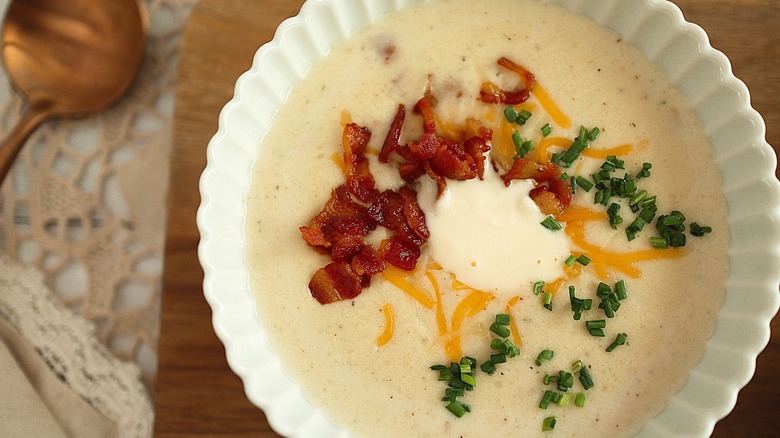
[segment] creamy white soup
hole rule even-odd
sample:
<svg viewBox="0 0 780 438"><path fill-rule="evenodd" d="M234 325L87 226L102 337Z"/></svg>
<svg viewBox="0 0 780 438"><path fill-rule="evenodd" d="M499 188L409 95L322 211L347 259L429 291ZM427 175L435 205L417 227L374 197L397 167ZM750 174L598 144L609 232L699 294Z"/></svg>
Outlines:
<svg viewBox="0 0 780 438"><path fill-rule="evenodd" d="M260 146L247 205L247 260L259 316L287 372L328 418L355 436L629 436L637 432L679 390L702 353L723 298L728 268L726 206L711 148L695 114L659 70L617 35L561 8L523 0L444 0L403 8L340 42L295 86ZM355 297L323 305L312 297L308 287L313 275L330 262L329 254L309 247L298 228L308 226L345 179L342 133L350 121L372 132L366 154L378 191L413 187L430 233L411 272L388 265ZM376 159L400 103L407 109L399 144L421 140L424 120L412 109L423 96L432 96L437 135L456 138L470 118L493 130L483 178L447 182L443 193L427 174L410 183L400 177L398 152L385 164ZM520 154L511 137L515 133L535 146L523 158L540 163L557 162L561 180L574 183L573 198L563 213L545 214L528 194L540 183L534 179L501 180ZM476 386L455 399L470 410L457 417L443 400L447 384L431 366L459 361L464 356L477 359ZM527 82L496 62L503 56L522 66L536 77L528 100L510 106L529 119L523 124L509 121L504 112L509 103L485 103L479 92L488 81L505 90L522 89ZM492 356L491 339L503 339L489 330L498 313L511 316L509 340L520 349L490 375L478 368ZM610 178L634 180L638 188L627 196L613 194L605 203L595 203L599 187L584 190L605 163ZM685 246L661 249L656 220L677 210L685 215ZM657 211L653 219L629 241L626 230L643 211L632 212L631 206L654 196ZM613 291L623 282L627 292L612 318L599 306L598 285L602 282ZM594 137L568 167L559 158L584 131ZM378 226L365 240L378 249L390 233ZM592 306L574 318L570 285L576 300L592 299ZM555 382L561 371L572 374L573 384L563 390ZM571 370L578 360L587 368L593 386L581 382L582 371ZM693 222L713 230L699 237L691 234ZM550 215L561 229L541 225ZM536 361L545 349L554 353L549 360ZM545 390L558 395L544 404Z"/></svg>

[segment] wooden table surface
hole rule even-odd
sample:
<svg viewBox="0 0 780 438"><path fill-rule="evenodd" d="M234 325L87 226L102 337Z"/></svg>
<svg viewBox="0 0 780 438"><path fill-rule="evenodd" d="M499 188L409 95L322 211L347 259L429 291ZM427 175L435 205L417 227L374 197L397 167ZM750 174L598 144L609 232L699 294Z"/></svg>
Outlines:
<svg viewBox="0 0 780 438"><path fill-rule="evenodd" d="M156 414L155 435L161 437L192 436L225 436L270 437L277 436L269 427L261 410L250 404L244 395L241 382L228 368L222 346L212 330L210 310L202 294L202 272L195 254L199 238L195 221L196 210L199 203L198 180L205 163L205 148L216 129L219 110L232 96L234 83L239 75L249 68L255 50L273 37L274 30L283 19L297 14L303 0L200 0L185 28L182 43L173 138L172 180L169 197L169 215L159 347L159 371L156 389ZM780 146L780 0L676 0L687 19L700 25L709 33L713 46L722 51L731 59L735 74L746 83L751 91L754 106L764 117L768 125L767 139L770 144ZM735 410L717 425L713 437L780 436L780 386L776 385L780 369L780 324L777 317L772 324L774 334L769 345L759 358L755 378L740 394Z"/></svg>

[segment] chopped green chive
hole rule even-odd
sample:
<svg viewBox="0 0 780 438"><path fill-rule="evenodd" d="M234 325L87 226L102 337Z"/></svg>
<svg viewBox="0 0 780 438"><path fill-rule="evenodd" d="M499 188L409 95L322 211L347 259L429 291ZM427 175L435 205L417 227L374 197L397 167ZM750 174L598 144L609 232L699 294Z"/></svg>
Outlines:
<svg viewBox="0 0 780 438"><path fill-rule="evenodd" d="M574 320L580 320L582 312L590 309L592 305L592 299L580 299L575 296L575 286L569 286L569 295L571 306L571 310L574 312L573 317Z"/></svg>
<svg viewBox="0 0 780 438"><path fill-rule="evenodd" d="M586 326L591 336L598 337L606 337L603 330L606 326L606 320L591 320L586 322Z"/></svg>
<svg viewBox="0 0 780 438"><path fill-rule="evenodd" d="M541 280L534 283L533 290L534 294L537 295L542 294L545 283L545 282Z"/></svg>
<svg viewBox="0 0 780 438"><path fill-rule="evenodd" d="M594 383L590 374L586 366L583 365L579 373L579 379L584 389L587 390L593 387Z"/></svg>
<svg viewBox="0 0 780 438"><path fill-rule="evenodd" d="M491 361L486 361L480 365L480 369L485 373L489 375L493 375L497 369L498 368L494 365L496 364Z"/></svg>
<svg viewBox="0 0 780 438"><path fill-rule="evenodd" d="M565 264L570 267L577 261L577 258L573 255L571 255L566 259Z"/></svg>
<svg viewBox="0 0 780 438"><path fill-rule="evenodd" d="M550 403L553 402L553 399L555 395L554 391L546 390L543 394L542 398L539 405L539 408L543 409L547 409L548 408Z"/></svg>
<svg viewBox="0 0 780 438"><path fill-rule="evenodd" d="M593 184L585 178L581 176L577 176L576 179L576 183L583 189L587 192L591 190L593 186Z"/></svg>
<svg viewBox="0 0 780 438"><path fill-rule="evenodd" d="M695 236L700 237L704 235L704 234L711 233L713 229L709 226L702 226L695 222L693 222L690 226L690 233Z"/></svg>
<svg viewBox="0 0 780 438"><path fill-rule="evenodd" d="M510 330L503 325L496 322L494 322L490 327L490 331L501 337L505 338L509 336L511 334Z"/></svg>
<svg viewBox="0 0 780 438"><path fill-rule="evenodd" d="M574 404L578 407L582 408L585 405L586 397L584 393L577 393L575 397Z"/></svg>
<svg viewBox="0 0 780 438"><path fill-rule="evenodd" d="M524 125L532 115L532 113L526 110L521 110L517 115L516 122L521 125Z"/></svg>
<svg viewBox="0 0 780 438"><path fill-rule="evenodd" d="M542 134L545 136L545 137L550 135L552 131L552 127L548 124L545 124L541 129Z"/></svg>
<svg viewBox="0 0 780 438"><path fill-rule="evenodd" d="M518 114L513 106L509 106L505 108L504 113L506 119L509 123L513 123L517 120Z"/></svg>
<svg viewBox="0 0 780 438"><path fill-rule="evenodd" d="M556 417L552 416L554 417L548 417L543 420L542 427L542 431L550 431L554 429L556 425L557 421Z"/></svg>
<svg viewBox="0 0 780 438"><path fill-rule="evenodd" d="M552 311L552 302L553 294L549 292L545 292L544 294L543 292L542 298L543 306L550 311Z"/></svg>
<svg viewBox="0 0 780 438"><path fill-rule="evenodd" d="M571 399L571 394L567 393L566 393L562 395L560 399L557 403L558 406L566 406L570 403Z"/></svg>
<svg viewBox="0 0 780 438"><path fill-rule="evenodd" d="M591 262L591 259L583 254L578 257L577 258L577 263L578 261L581 265L586 266Z"/></svg>
<svg viewBox="0 0 780 438"><path fill-rule="evenodd" d="M616 337L616 339L607 347L606 351L609 352L613 351L617 346L624 345L627 339L627 337L626 333L619 333Z"/></svg>
<svg viewBox="0 0 780 438"><path fill-rule="evenodd" d="M627 289L626 285L625 280L619 280L615 285L614 291L617 296L618 300L622 300L627 298Z"/></svg>
<svg viewBox="0 0 780 438"><path fill-rule="evenodd" d="M535 362L537 366L541 366L544 362L547 362L553 359L554 355L554 351L548 349L544 349L546 350L541 351L537 357L536 362Z"/></svg>
<svg viewBox="0 0 780 438"><path fill-rule="evenodd" d="M559 391L566 392L569 388L573 387L574 382L574 378L572 374L568 372L561 370L558 376L557 388Z"/></svg>
<svg viewBox="0 0 780 438"><path fill-rule="evenodd" d="M589 131L583 126L581 126L579 135L568 149L564 151L560 154L560 162L563 167L568 167L579 157L583 150L589 146L588 142L596 139L589 134L594 131Z"/></svg>
<svg viewBox="0 0 780 438"><path fill-rule="evenodd" d="M652 164L650 163L644 162L643 165L642 170L638 173L636 177L637 179L649 177L650 175L650 169L652 168Z"/></svg>
<svg viewBox="0 0 780 438"><path fill-rule="evenodd" d="M470 412L470 409L468 405L463 404L457 400L453 400L445 407L458 418L462 417L466 412Z"/></svg>
<svg viewBox="0 0 780 438"><path fill-rule="evenodd" d="M650 240L651 244L654 248L661 249L665 249L669 247L668 243L664 238L660 237L651 237Z"/></svg>
<svg viewBox="0 0 780 438"><path fill-rule="evenodd" d="M621 224L623 222L623 218L618 214L619 208L620 210L620 205L616 203L612 203L609 207L607 211L610 225L613 229L617 229L617 225Z"/></svg>
<svg viewBox="0 0 780 438"><path fill-rule="evenodd" d="M548 217L544 219L541 223L544 227L552 231L558 231L563 229L562 225L552 216L548 216Z"/></svg>

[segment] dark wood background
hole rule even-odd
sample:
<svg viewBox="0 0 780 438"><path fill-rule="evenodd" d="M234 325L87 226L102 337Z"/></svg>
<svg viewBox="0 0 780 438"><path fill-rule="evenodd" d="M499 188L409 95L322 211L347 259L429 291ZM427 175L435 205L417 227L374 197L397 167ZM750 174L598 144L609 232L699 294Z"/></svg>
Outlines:
<svg viewBox="0 0 780 438"><path fill-rule="evenodd" d="M159 373L156 388L156 413L155 436L163 437L218 436L277 437L268 425L262 411L247 402L240 379L228 369L222 346L212 330L210 310L202 294L202 272L195 254L199 238L194 216L199 203L198 180L205 163L205 147L216 130L219 110L232 97L234 84L239 75L249 68L255 50L273 37L274 30L283 19L297 14L302 0L200 0L185 28L182 43L173 138L172 179L169 197L169 214L159 350ZM780 0L676 0L687 19L700 25L708 32L714 47L724 52L732 61L734 72L751 90L753 104L767 122L767 141L777 147L780 142ZM741 391L735 410L717 425L713 437L759 437L780 436L780 387L776 384L780 369L780 325L777 318L772 323L773 335L767 348L759 358L755 378Z"/></svg>

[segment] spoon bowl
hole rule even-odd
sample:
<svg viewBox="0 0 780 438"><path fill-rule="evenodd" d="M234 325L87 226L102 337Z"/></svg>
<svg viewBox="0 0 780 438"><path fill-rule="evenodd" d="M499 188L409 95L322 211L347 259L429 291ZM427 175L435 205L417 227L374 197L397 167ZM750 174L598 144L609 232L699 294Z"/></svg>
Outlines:
<svg viewBox="0 0 780 438"><path fill-rule="evenodd" d="M46 0L11 0L2 31L2 58L8 75L17 89L28 101L27 111L0 148L0 182L4 178L29 135L44 121L53 117L84 116L104 109L118 100L133 83L143 59L146 36L147 20L143 5L137 0L73 0L66 2Z"/></svg>

